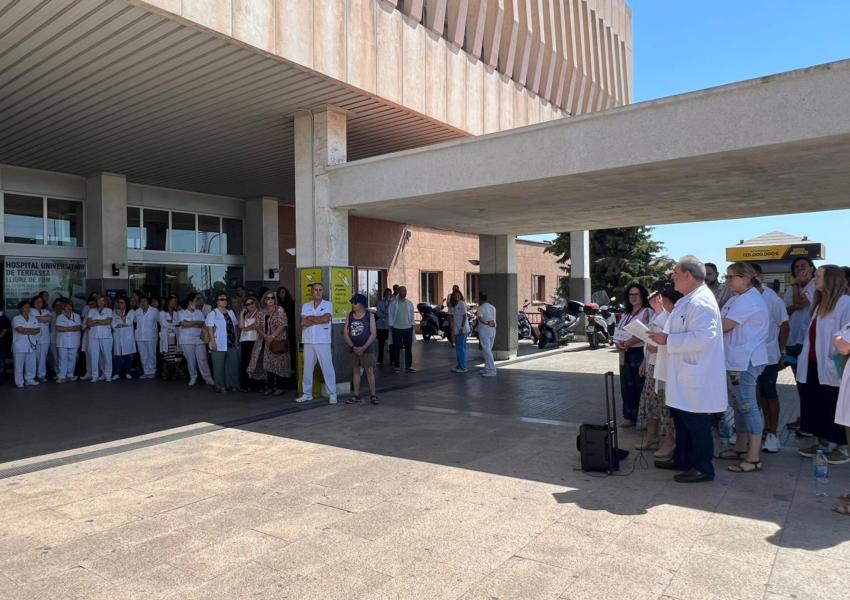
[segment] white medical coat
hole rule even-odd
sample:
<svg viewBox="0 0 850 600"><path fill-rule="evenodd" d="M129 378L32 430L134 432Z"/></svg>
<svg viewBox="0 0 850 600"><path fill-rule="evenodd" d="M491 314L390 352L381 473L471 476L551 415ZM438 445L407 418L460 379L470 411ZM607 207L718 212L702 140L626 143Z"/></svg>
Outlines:
<svg viewBox="0 0 850 600"><path fill-rule="evenodd" d="M834 310L829 315L817 317L816 334L816 352L819 384L840 387L840 379L832 357L836 352L833 339L850 320L850 296L844 295L839 298ZM808 331L808 327L802 351L798 358L796 377L798 382L806 382L808 375L808 358L810 345ZM810 317L809 326L812 322Z"/></svg>

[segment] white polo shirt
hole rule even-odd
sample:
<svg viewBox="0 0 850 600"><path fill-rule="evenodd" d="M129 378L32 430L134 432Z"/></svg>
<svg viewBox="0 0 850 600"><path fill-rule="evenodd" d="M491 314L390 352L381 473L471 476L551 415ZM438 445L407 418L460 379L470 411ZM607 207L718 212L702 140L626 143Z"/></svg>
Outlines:
<svg viewBox="0 0 850 600"><path fill-rule="evenodd" d="M735 328L728 332L724 333L724 346L727 371L746 371L751 363L755 366L766 365L768 360L767 349L770 317L767 306L757 288L750 288L747 292L732 297L725 303L721 312L723 318L734 321L738 324Z"/></svg>
<svg viewBox="0 0 850 600"><path fill-rule="evenodd" d="M94 339L112 339L112 329L111 325L113 316L112 310L108 308L103 308L101 311L96 308L92 308L87 315L87 319L100 320L109 319L110 325L93 325L89 327L89 340Z"/></svg>
<svg viewBox="0 0 850 600"><path fill-rule="evenodd" d="M184 327L180 326L178 329L178 340L181 345L195 345L202 344L201 335L201 329L196 327ZM181 325L184 323L197 323L204 324L205 320L205 315L201 309L185 309L178 312L178 324Z"/></svg>
<svg viewBox="0 0 850 600"><path fill-rule="evenodd" d="M21 327L27 329L38 329L40 325L37 320L35 312L31 309L29 319L25 319L22 314L18 314L12 319L13 341L13 353L30 353L35 351L38 343L38 334L30 335L19 333L16 328Z"/></svg>
<svg viewBox="0 0 850 600"><path fill-rule="evenodd" d="M762 296L767 306L769 315L769 328L767 348L768 362L769 365L777 364L780 358L779 337L779 330L783 323L787 322L789 319L785 304L775 291L768 287L763 287Z"/></svg>
<svg viewBox="0 0 850 600"><path fill-rule="evenodd" d="M72 332L56 332L56 348L70 348L72 349L79 348L81 344L81 331L76 331ZM61 327L70 327L81 326L82 322L80 316L72 312L70 317L66 316L64 312L57 316L55 324Z"/></svg>
<svg viewBox="0 0 850 600"><path fill-rule="evenodd" d="M152 342L158 339L159 310L149 306L147 313L140 308L136 309L135 314L135 339L138 341Z"/></svg>
<svg viewBox="0 0 850 600"><path fill-rule="evenodd" d="M302 343L319 344L331 344L331 320L324 324L313 325L302 330ZM326 300L322 300L318 306L311 301L302 306L301 317L319 317L325 315L329 315L333 316L333 308L331 303Z"/></svg>

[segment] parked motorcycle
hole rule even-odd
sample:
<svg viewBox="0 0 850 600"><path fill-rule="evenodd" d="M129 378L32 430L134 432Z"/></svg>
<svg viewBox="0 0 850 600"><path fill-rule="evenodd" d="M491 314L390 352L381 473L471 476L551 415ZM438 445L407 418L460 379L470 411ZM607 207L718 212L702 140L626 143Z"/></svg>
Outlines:
<svg viewBox="0 0 850 600"><path fill-rule="evenodd" d="M439 335L444 339L448 336L449 326L448 314L444 309L444 305L432 305L428 303L419 303L416 310L421 314L420 330L424 341L430 341L431 338Z"/></svg>
<svg viewBox="0 0 850 600"><path fill-rule="evenodd" d="M525 339L532 339L536 344L538 340L538 336L532 324L531 323L526 310L531 303L526 299L522 308L517 314L518 333L518 337L520 340Z"/></svg>
<svg viewBox="0 0 850 600"><path fill-rule="evenodd" d="M477 309L477 305L475 306L470 306L467 311L467 322L469 323L470 329L468 337L473 338L473 337L478 338L478 328Z"/></svg>
<svg viewBox="0 0 850 600"><path fill-rule="evenodd" d="M593 294L590 303L585 304L584 311L586 315L586 335L591 349L596 349L606 345L613 346L613 337L616 321L613 311L609 305L611 301L605 291L598 291Z"/></svg>
<svg viewBox="0 0 850 600"><path fill-rule="evenodd" d="M550 344L566 345L575 339L575 332L580 322L578 317L584 311L584 303L572 300L568 300L552 307L548 306L544 309L540 309L543 316L543 320L539 329L538 349L543 349Z"/></svg>

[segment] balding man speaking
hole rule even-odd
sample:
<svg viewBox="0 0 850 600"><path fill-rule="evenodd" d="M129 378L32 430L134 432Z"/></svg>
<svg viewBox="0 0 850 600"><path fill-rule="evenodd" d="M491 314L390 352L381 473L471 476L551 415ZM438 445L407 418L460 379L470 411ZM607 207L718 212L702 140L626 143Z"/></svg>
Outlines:
<svg viewBox="0 0 850 600"><path fill-rule="evenodd" d="M714 294L705 284L706 267L696 256L683 256L674 268L673 279L675 289L684 295L676 304L662 332L650 333L650 338L659 345L666 345L667 361L665 383L666 404L670 407L676 430L676 447L672 461L655 461L655 467L683 471L673 478L679 483L693 483L713 480L715 475L712 459L713 451L712 414L725 411L728 403L721 317Z"/></svg>

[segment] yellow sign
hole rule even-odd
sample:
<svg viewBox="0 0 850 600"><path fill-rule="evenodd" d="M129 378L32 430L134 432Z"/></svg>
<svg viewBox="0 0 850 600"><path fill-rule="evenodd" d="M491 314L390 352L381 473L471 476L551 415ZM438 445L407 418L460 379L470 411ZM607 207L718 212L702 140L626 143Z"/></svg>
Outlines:
<svg viewBox="0 0 850 600"><path fill-rule="evenodd" d="M329 297L333 307L333 317L336 322L340 322L347 317L351 309L350 301L353 293L353 271L351 267L330 267L330 284Z"/></svg>
<svg viewBox="0 0 850 600"><path fill-rule="evenodd" d="M309 287L315 283L322 283L322 268L308 268L301 271L301 304L308 302L312 299Z"/></svg>
<svg viewBox="0 0 850 600"><path fill-rule="evenodd" d="M726 260L730 262L741 261L760 261L785 260L800 257L807 257L815 260L823 258L823 245L815 243L815 244L792 244L757 246L741 246L726 248Z"/></svg>

